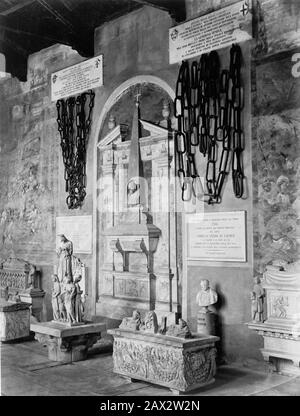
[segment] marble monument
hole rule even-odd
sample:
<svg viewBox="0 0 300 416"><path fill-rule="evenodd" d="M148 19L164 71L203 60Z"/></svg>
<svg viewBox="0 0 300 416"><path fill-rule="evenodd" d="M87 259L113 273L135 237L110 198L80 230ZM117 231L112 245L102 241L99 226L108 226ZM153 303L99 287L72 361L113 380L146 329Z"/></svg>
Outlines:
<svg viewBox="0 0 300 416"><path fill-rule="evenodd" d="M84 300L82 297L83 292L80 286L83 264L78 258L73 255L73 243L64 235L59 235L60 239L59 247L57 251L58 261L52 279L53 283L52 298L53 320L49 322L37 323L32 323L30 328L35 334L35 338L42 343L47 343L49 360L71 362L86 359L88 349L101 337L101 332L105 330L105 324L93 323L86 320L84 315L85 311Z"/></svg>

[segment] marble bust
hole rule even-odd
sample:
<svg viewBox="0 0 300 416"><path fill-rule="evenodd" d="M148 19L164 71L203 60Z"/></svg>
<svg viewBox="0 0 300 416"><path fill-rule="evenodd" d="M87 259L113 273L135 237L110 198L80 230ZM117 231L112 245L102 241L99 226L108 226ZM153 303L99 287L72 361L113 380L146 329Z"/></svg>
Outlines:
<svg viewBox="0 0 300 416"><path fill-rule="evenodd" d="M217 302L218 298L217 292L215 290L211 289L209 285L209 281L206 279L202 279L200 282L200 290L197 294L196 297L196 301L197 303L201 308L203 312L207 312L209 306L214 304Z"/></svg>

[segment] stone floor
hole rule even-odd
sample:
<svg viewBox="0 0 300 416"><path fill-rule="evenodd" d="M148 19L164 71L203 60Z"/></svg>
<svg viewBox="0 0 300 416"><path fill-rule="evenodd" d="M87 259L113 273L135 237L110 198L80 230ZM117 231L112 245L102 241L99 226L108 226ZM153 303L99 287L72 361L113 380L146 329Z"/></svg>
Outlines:
<svg viewBox="0 0 300 416"><path fill-rule="evenodd" d="M133 383L113 373L113 367L110 342L104 339L93 347L90 352L87 360L69 364L64 364L48 360L47 355L47 349L36 341L30 341L19 343L1 344L1 395L6 396L79 396L172 396L171 392L167 389L142 382ZM188 396L300 396L300 377L282 375L261 371L261 367L256 368L248 363L247 366L241 364L223 365L218 368L215 383L192 393Z"/></svg>

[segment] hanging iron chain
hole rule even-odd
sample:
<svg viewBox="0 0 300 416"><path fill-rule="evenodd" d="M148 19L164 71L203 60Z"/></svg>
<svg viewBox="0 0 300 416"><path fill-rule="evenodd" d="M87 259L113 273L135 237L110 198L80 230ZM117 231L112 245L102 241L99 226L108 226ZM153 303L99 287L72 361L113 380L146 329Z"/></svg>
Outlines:
<svg viewBox="0 0 300 416"><path fill-rule="evenodd" d="M57 116L58 130L60 134L61 142L62 156L65 169L64 173L65 185L65 189L68 194L66 202L69 209L75 209L81 206L86 194L86 151L91 122L92 111L94 104L95 93L91 90L89 92L83 93L76 97L71 97L65 100L63 99L58 100L56 104L57 110ZM87 97L89 98L87 109Z"/></svg>
<svg viewBox="0 0 300 416"><path fill-rule="evenodd" d="M199 62L193 61L190 68L188 61L183 61L179 71L176 87L176 95L174 103L174 114L177 119L178 128L175 134L175 146L178 164L178 175L180 179L183 201L190 200L193 195L197 197L201 195L201 184L196 165L197 148L207 159L205 178L208 198L208 203L220 203L225 179L229 172L231 159L231 165L234 194L238 198L243 197L243 187L244 177L242 159L242 153L244 149L244 143L242 127L243 91L241 84L241 48L237 45L232 45L230 52L230 63L229 70L220 70L219 54L215 51L201 55Z"/></svg>

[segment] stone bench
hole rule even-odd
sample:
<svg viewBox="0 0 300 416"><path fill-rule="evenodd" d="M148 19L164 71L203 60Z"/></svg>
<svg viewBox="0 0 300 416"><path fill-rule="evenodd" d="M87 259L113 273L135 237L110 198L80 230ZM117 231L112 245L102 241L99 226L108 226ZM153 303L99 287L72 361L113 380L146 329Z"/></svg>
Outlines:
<svg viewBox="0 0 300 416"><path fill-rule="evenodd" d="M134 380L141 380L167 387L176 394L184 393L209 384L214 382L214 377L216 370L215 358L216 354L215 343L219 338L215 336L197 334L193 334L193 338L182 338L158 334L150 334L145 332L119 328L106 331L114 337L113 351L114 371L116 373Z"/></svg>
<svg viewBox="0 0 300 416"><path fill-rule="evenodd" d="M31 331L35 332L35 339L42 343L47 345L48 349L48 357L50 360L64 362L71 362L83 360L87 358L88 349L101 338L101 332L106 331L106 325L102 323L86 323L81 325L69 326L66 324L53 321L47 322L33 323L29 326Z"/></svg>

